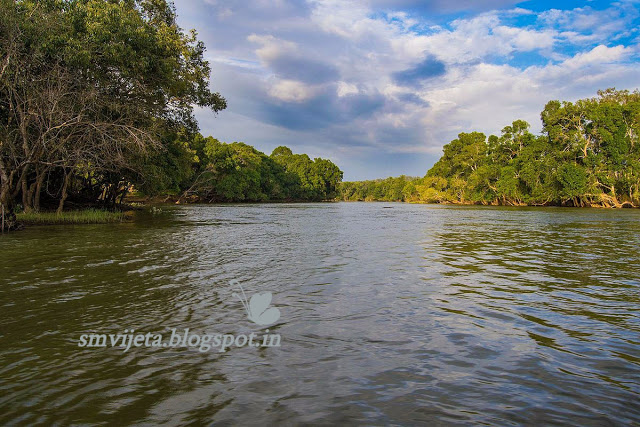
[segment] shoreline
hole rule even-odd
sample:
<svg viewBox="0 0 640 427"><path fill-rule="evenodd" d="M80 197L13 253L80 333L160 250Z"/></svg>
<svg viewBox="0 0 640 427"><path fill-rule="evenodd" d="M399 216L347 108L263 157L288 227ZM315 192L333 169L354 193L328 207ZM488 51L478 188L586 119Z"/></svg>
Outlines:
<svg viewBox="0 0 640 427"><path fill-rule="evenodd" d="M357 202L366 203L395 203L412 204L435 205L458 206L474 206L497 207L504 207L523 208L527 207L542 208L548 208L555 207L559 208L594 209L611 209L615 210L620 209L640 209L640 206L636 206L627 201L617 206L613 205L609 206L599 205L592 205L578 206L566 204L507 204L497 203L467 202L453 202L449 201L437 202L411 201L387 200L336 200L339 202L353 203Z"/></svg>

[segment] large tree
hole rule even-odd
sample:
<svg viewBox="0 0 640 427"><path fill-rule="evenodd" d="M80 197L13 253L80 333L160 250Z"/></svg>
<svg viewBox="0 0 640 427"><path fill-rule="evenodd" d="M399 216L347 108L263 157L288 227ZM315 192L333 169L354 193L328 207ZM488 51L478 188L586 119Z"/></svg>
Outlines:
<svg viewBox="0 0 640 427"><path fill-rule="evenodd" d="M14 199L20 195L24 210L38 209L42 184L45 179L56 186L55 192L61 211L70 187L74 182L99 188L101 197L115 194L137 179L144 181L149 162L159 158L153 154L173 144L180 132L194 133L198 128L193 115L194 104L218 112L226 107L224 98L208 89L210 68L204 57L204 45L198 41L195 32L186 33L176 24L176 14L172 4L164 0L97 1L93 0L0 0L0 203L5 212L12 212Z"/></svg>

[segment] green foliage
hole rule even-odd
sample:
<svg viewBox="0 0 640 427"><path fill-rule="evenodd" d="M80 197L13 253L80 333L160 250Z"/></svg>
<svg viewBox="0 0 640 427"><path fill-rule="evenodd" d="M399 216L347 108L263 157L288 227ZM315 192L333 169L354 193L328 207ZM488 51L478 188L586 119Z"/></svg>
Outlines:
<svg viewBox="0 0 640 427"><path fill-rule="evenodd" d="M408 201L412 195L419 191L414 183L418 182L418 178L403 176L398 177L391 177L384 179L354 182L344 182L339 186L340 193L339 198L345 201Z"/></svg>
<svg viewBox="0 0 640 427"><path fill-rule="evenodd" d="M312 201L329 200L335 198L338 186L342 179L342 171L329 160L318 158L312 160L305 154L294 154L288 147L279 147L269 156L244 143L236 142L228 144L209 137L206 141L201 154L196 156L199 160L201 170L189 192L208 202L277 201L291 200L298 201ZM200 147L193 147L195 153L199 153ZM200 141L202 137L196 137L195 141Z"/></svg>
<svg viewBox="0 0 640 427"><path fill-rule="evenodd" d="M207 168L212 186L211 192L207 196L216 201L263 201L269 198L268 190L270 177L266 156L246 144L235 142L231 144L225 144L214 140L208 142L204 149L209 161Z"/></svg>
<svg viewBox="0 0 640 427"><path fill-rule="evenodd" d="M560 197L565 200L572 199L576 199L584 195L587 189L587 174L585 168L582 167L573 163L563 163L558 169L557 178L560 185L559 192Z"/></svg>
<svg viewBox="0 0 640 427"><path fill-rule="evenodd" d="M135 172L127 174L129 182L136 182L136 188L145 194L152 195L163 193L177 194L193 179L199 166L198 144L202 139L198 133L193 137L183 132L178 133L169 133L163 136L163 150L137 159L138 165Z"/></svg>
<svg viewBox="0 0 640 427"><path fill-rule="evenodd" d="M341 170L329 160L318 158L312 160L305 154L293 154L288 147L280 146L273 151L270 157L280 168L277 174L281 180L284 198L306 200L328 200L336 197L338 185L342 180L343 174Z"/></svg>

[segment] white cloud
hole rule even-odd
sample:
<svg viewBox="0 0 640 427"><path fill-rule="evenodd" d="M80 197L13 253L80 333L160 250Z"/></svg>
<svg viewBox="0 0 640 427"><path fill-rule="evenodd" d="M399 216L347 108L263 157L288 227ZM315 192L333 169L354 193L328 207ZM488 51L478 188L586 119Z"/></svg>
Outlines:
<svg viewBox="0 0 640 427"><path fill-rule="evenodd" d="M271 96L280 100L290 102L302 102L311 98L314 94L314 89L300 82L291 80L279 80L269 88L268 93Z"/></svg>
<svg viewBox="0 0 640 427"><path fill-rule="evenodd" d="M597 65L615 62L623 60L631 54L632 49L621 45L610 48L604 45L599 45L587 52L577 54L573 57L564 61L563 66L573 69L590 65Z"/></svg>
<svg viewBox="0 0 640 427"><path fill-rule="evenodd" d="M338 81L337 91L336 91L338 96L341 97L352 94L356 94L360 92L359 91L356 85L347 83L342 81L340 81L339 83Z"/></svg>
<svg viewBox="0 0 640 427"><path fill-rule="evenodd" d="M262 45L262 47L256 50L256 53L260 59L266 62L271 61L286 53L297 52L297 47L296 43L290 41L279 39L271 35L262 35L252 34L247 37L248 41Z"/></svg>
<svg viewBox="0 0 640 427"><path fill-rule="evenodd" d="M575 36L571 41L576 42L587 40L598 40L602 41L625 36L634 31L636 26L632 24L640 15L638 8L631 2L616 2L609 8L602 10L595 10L588 6L569 10L550 9L539 14L540 22L549 27L558 28L565 32L568 37Z"/></svg>
<svg viewBox="0 0 640 427"><path fill-rule="evenodd" d="M543 49L552 47L556 40L556 32L551 30L541 31L531 30L513 27L509 27L501 25L493 28L492 33L500 39L509 41L511 48L515 51L531 51L539 49Z"/></svg>
<svg viewBox="0 0 640 427"><path fill-rule="evenodd" d="M442 30L432 35L411 37L407 40L398 39L397 44L415 52L428 51L449 63L462 63L475 62L490 57L506 57L514 53L548 49L552 47L556 41L556 31L549 29L539 30L502 25L499 12L494 12L481 15L471 19L453 21L450 30Z"/></svg>
<svg viewBox="0 0 640 427"><path fill-rule="evenodd" d="M324 31L335 34L346 39L359 39L364 35L380 29L386 32L384 23L368 17L370 11L365 4L358 2L346 2L339 0L311 0L310 3L314 6L311 18L312 22Z"/></svg>

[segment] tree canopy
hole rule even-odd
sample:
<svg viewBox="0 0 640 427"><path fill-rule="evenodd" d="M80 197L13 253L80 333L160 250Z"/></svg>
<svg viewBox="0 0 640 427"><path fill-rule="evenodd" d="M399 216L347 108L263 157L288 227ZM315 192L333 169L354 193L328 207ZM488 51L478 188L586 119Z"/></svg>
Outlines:
<svg viewBox="0 0 640 427"><path fill-rule="evenodd" d="M338 167L329 160L318 158L312 160L305 154L295 154L287 147L279 146L268 156L245 143L237 142L227 144L210 137L205 139L198 157L199 163L197 177L186 193L195 195L201 200L212 202L269 201L314 201L329 200L338 196L337 188L342 179L343 174Z"/></svg>

